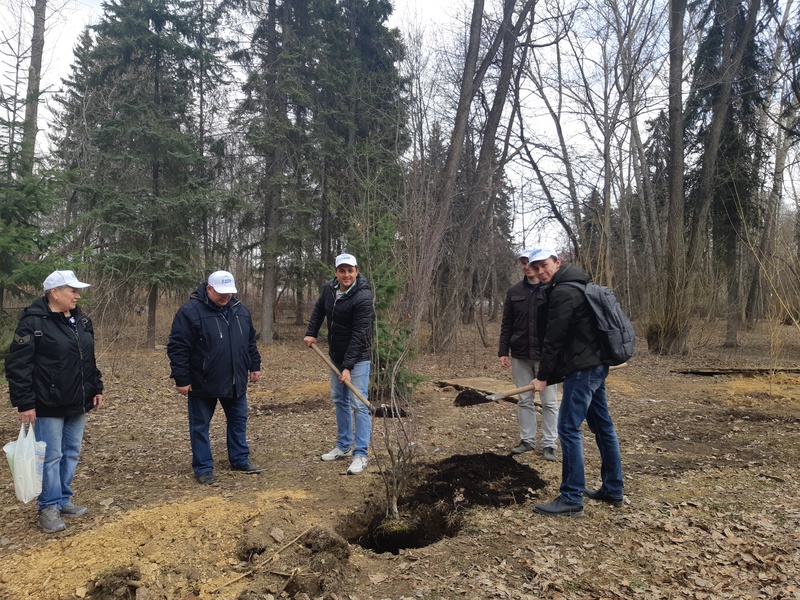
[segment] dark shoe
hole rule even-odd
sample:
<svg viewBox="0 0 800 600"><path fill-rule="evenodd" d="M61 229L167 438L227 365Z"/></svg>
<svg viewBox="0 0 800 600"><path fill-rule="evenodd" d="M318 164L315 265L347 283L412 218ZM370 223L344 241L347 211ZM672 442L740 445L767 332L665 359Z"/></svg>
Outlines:
<svg viewBox="0 0 800 600"><path fill-rule="evenodd" d="M249 461L244 464L232 467L233 470L238 471L244 472L250 474L260 473L263 469Z"/></svg>
<svg viewBox="0 0 800 600"><path fill-rule="evenodd" d="M518 445L510 449L510 454L521 454L525 452L532 451L535 449L534 445L529 443L525 441L521 441Z"/></svg>
<svg viewBox="0 0 800 600"><path fill-rule="evenodd" d="M206 472L208 473L203 473L196 476L197 481L201 484L207 485L216 483L216 478L212 472Z"/></svg>
<svg viewBox="0 0 800 600"><path fill-rule="evenodd" d="M583 493L584 496L590 499L604 502L616 507L624 507L624 498L614 498L606 494L602 489L594 490L585 489Z"/></svg>
<svg viewBox="0 0 800 600"><path fill-rule="evenodd" d="M66 525L62 519L56 505L50 505L41 510L38 517L38 523L45 533L55 533L66 529Z"/></svg>
<svg viewBox="0 0 800 600"><path fill-rule="evenodd" d="M556 451L555 448L549 447L545 447L542 453L545 460L553 462L557 461Z"/></svg>
<svg viewBox="0 0 800 600"><path fill-rule="evenodd" d="M88 508L85 506L75 505L71 501L62 507L60 512L62 516L82 516L88 512Z"/></svg>
<svg viewBox="0 0 800 600"><path fill-rule="evenodd" d="M553 501L547 504L539 504L534 507L534 512L544 515L553 516L580 518L584 517L583 505L571 503L564 500L561 495Z"/></svg>

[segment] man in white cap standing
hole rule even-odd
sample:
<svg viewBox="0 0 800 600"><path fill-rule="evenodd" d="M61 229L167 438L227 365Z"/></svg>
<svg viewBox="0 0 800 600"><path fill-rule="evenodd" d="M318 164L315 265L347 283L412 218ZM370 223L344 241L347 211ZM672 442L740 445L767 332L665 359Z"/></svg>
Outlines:
<svg viewBox="0 0 800 600"><path fill-rule="evenodd" d="M534 276L529 267L529 250L523 250L517 258L523 273L523 279L507 290L500 333L498 354L502 368L511 367L513 379L517 387L527 386L536 375L541 355L541 345L538 336L537 320L538 308L545 303L545 286ZM542 453L545 460L556 461L557 431L559 404L556 385L549 385L539 394L542 407ZM533 391L521 394L517 408L521 442L510 450L513 455L535 450L538 424Z"/></svg>
<svg viewBox="0 0 800 600"><path fill-rule="evenodd" d="M171 378L175 380L176 391L187 398L193 470L199 483L210 484L215 482L209 428L217 403L221 404L226 416L228 459L233 470L256 474L262 469L250 461L250 450L246 439L247 407L246 391L248 382L256 382L260 379L261 358L257 348L256 335L249 310L235 295L237 291L233 275L226 271L216 271L191 294L190 298L177 312L174 318L167 348L171 369Z"/></svg>

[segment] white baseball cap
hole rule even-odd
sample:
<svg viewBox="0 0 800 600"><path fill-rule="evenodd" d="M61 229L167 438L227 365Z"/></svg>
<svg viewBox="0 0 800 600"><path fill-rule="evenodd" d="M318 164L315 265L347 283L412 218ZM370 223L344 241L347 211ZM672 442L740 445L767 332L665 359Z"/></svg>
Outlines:
<svg viewBox="0 0 800 600"><path fill-rule="evenodd" d="M517 258L519 259L524 258L528 258L530 254L533 251L530 249L524 249L519 253Z"/></svg>
<svg viewBox="0 0 800 600"><path fill-rule="evenodd" d="M233 275L229 272L225 271L217 271L208 276L208 283L217 293L224 294L235 294L237 291Z"/></svg>
<svg viewBox="0 0 800 600"><path fill-rule="evenodd" d="M337 256L335 260L335 268L343 264L344 264L356 267L357 263L356 258L350 254L344 253Z"/></svg>
<svg viewBox="0 0 800 600"><path fill-rule="evenodd" d="M552 257L558 258L558 255L554 249L550 247L539 247L530 250L528 256L529 263L546 260L547 258Z"/></svg>
<svg viewBox="0 0 800 600"><path fill-rule="evenodd" d="M43 290L47 291L51 289L67 286L78 289L89 287L91 284L85 283L78 280L75 274L72 270L58 270L51 273L43 282Z"/></svg>

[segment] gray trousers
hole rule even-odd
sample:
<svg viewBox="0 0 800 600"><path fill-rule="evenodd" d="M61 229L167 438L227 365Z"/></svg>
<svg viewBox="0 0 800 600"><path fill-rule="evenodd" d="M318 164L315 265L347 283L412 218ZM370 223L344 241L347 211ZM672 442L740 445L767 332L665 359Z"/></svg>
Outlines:
<svg viewBox="0 0 800 600"><path fill-rule="evenodd" d="M546 387L540 394L540 400L542 407L542 448L556 448L558 439L557 427L558 423L559 404L556 384ZM534 391L521 394L518 406L518 417L521 440L535 446L537 434L537 415L534 403ZM516 387L528 386L534 378L539 366L539 360L528 360L511 357L512 376Z"/></svg>

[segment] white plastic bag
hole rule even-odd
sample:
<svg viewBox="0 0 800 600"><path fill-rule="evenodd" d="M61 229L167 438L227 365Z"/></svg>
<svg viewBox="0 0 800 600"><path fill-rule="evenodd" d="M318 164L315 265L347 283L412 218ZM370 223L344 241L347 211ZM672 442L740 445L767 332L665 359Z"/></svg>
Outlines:
<svg viewBox="0 0 800 600"><path fill-rule="evenodd" d="M3 449L6 453L9 466L11 470L17 498L24 503L28 503L41 493L43 467L46 444L35 440L33 425L30 424L26 434L24 423L20 428L18 439L5 444Z"/></svg>

